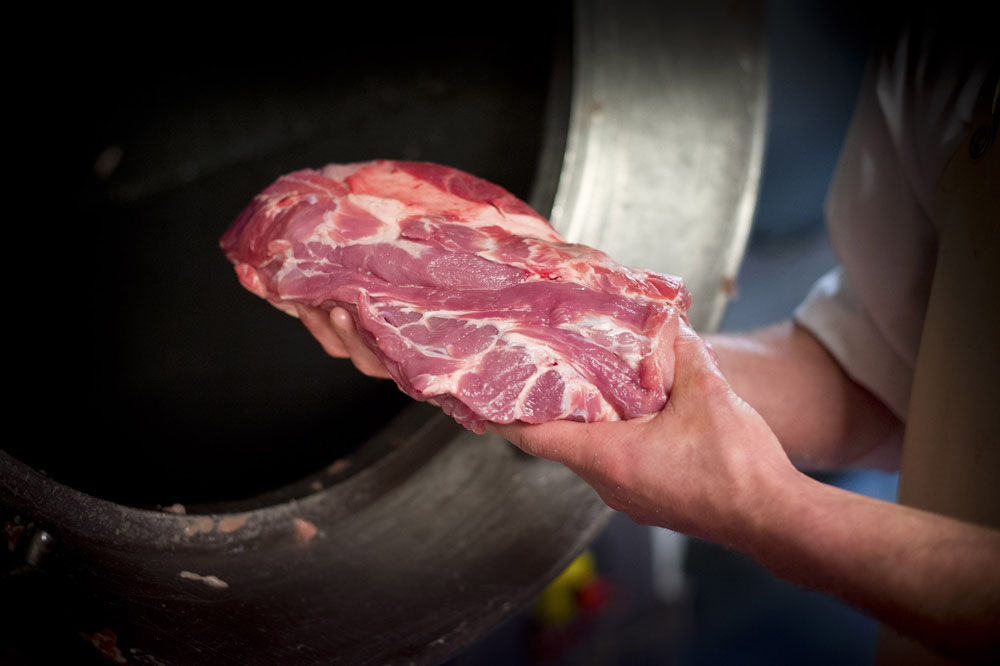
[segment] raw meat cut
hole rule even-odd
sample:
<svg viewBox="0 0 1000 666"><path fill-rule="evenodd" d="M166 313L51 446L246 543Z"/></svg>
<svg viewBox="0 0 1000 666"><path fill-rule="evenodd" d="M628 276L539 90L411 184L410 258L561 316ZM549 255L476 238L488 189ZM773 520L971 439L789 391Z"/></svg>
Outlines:
<svg viewBox="0 0 1000 666"><path fill-rule="evenodd" d="M350 311L366 344L380 358L402 390L417 400L432 400L464 426L483 433L486 421L538 423L556 419L591 421L629 419L663 408L673 379L673 344L679 321L685 321L691 297L679 278L621 266L599 250L565 242L546 220L502 188L452 168L426 163L380 160L299 171L283 176L255 197L220 240L243 286L294 316L296 303L327 309L340 305Z"/></svg>

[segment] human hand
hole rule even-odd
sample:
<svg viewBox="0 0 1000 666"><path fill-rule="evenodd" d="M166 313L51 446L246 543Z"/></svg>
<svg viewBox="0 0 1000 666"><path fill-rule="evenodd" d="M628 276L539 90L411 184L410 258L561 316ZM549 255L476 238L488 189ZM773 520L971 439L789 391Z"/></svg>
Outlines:
<svg viewBox="0 0 1000 666"><path fill-rule="evenodd" d="M355 367L365 375L382 378L390 378L391 375L375 354L364 344L352 318L345 309L337 307L328 313L324 309L296 304L296 309L301 321L329 355L339 358L350 358Z"/></svg>
<svg viewBox="0 0 1000 666"><path fill-rule="evenodd" d="M705 343L689 328L683 327L675 342L675 376L670 398L661 412L627 421L590 423L555 421L538 425L492 424L488 427L530 454L564 463L590 484L611 507L629 515L636 522L661 526L728 545L736 545L757 504L768 496L768 490L798 476L774 434L760 416L735 394L717 367Z"/></svg>

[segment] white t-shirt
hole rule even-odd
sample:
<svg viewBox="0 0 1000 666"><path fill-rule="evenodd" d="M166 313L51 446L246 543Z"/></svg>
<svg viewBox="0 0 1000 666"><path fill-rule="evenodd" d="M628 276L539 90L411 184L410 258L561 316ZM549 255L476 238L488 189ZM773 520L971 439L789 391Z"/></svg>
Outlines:
<svg viewBox="0 0 1000 666"><path fill-rule="evenodd" d="M941 215L939 179L952 154L967 146L974 103L988 85L992 94L996 81L989 62L979 54L937 43L933 29L907 30L894 47L871 58L852 121L826 202L825 212L829 236L840 265L821 278L795 313L795 320L816 335L853 379L874 393L902 420L906 417L913 374L936 261Z"/></svg>

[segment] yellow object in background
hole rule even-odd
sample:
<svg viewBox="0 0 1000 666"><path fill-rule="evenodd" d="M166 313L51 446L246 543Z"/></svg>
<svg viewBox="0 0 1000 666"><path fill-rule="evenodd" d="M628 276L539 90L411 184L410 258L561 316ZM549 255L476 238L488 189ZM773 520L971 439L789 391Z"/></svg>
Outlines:
<svg viewBox="0 0 1000 666"><path fill-rule="evenodd" d="M581 608L580 601L580 591L598 581L595 558L590 551L584 551L556 578L540 593L536 601L536 618L542 625L553 626L569 624L578 614Z"/></svg>

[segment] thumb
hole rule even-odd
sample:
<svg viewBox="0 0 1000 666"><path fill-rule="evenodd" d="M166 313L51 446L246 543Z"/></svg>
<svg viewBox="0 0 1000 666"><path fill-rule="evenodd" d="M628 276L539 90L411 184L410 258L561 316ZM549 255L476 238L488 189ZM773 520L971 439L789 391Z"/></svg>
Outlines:
<svg viewBox="0 0 1000 666"><path fill-rule="evenodd" d="M728 391L730 387L719 369L715 355L705 342L686 324L682 323L674 343L675 364L672 394L706 390L715 390Z"/></svg>
<svg viewBox="0 0 1000 666"><path fill-rule="evenodd" d="M502 437L530 455L560 462L566 462L572 458L574 450L573 425L579 425L566 421L553 421L540 424L531 425L518 421L509 424L487 423L487 430Z"/></svg>
<svg viewBox="0 0 1000 666"><path fill-rule="evenodd" d="M508 424L487 423L487 429L509 441L527 454L561 463L578 472L592 468L600 459L602 451L606 455L613 453L608 443L614 439L616 425L620 426L623 422L607 422L585 423L558 420L539 424L530 425L519 422Z"/></svg>

